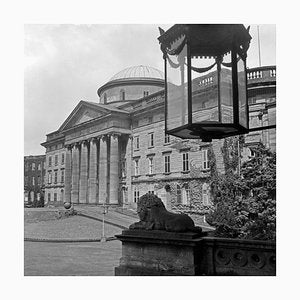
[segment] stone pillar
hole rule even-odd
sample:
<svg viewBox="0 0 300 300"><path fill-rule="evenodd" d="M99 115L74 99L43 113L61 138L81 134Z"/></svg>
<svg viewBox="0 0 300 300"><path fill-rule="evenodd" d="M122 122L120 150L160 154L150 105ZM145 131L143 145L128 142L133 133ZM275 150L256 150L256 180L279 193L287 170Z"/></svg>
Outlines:
<svg viewBox="0 0 300 300"><path fill-rule="evenodd" d="M112 135L110 141L110 173L109 171L110 177L110 183L109 202L111 204L118 204L119 192L119 139L118 135Z"/></svg>
<svg viewBox="0 0 300 300"><path fill-rule="evenodd" d="M128 196L128 204L132 206L133 200L132 181L132 166L133 148L133 136L129 136L128 139L126 149L126 184L128 188L127 194Z"/></svg>
<svg viewBox="0 0 300 300"><path fill-rule="evenodd" d="M88 149L87 142L83 142L82 144L81 142L81 151L80 170L79 189L79 203L86 203L88 202L87 195L88 187L87 183L88 175Z"/></svg>
<svg viewBox="0 0 300 300"><path fill-rule="evenodd" d="M108 160L107 153L107 138L108 137L104 136L100 138L100 144L99 163L99 175L98 179L99 193L99 203L105 203L107 198L107 173L108 175L107 168L107 158Z"/></svg>
<svg viewBox="0 0 300 300"><path fill-rule="evenodd" d="M79 149L80 145L74 145L73 149L72 150L72 182L71 199L72 203L79 203Z"/></svg>
<svg viewBox="0 0 300 300"><path fill-rule="evenodd" d="M97 139L93 138L90 142L90 149L89 166L89 170L88 189L89 189L88 194L88 202L91 203L97 203L96 195L97 193Z"/></svg>
<svg viewBox="0 0 300 300"><path fill-rule="evenodd" d="M71 146L68 146L66 150L65 170L65 202L71 202L71 191L72 185L71 187L72 181L72 155Z"/></svg>

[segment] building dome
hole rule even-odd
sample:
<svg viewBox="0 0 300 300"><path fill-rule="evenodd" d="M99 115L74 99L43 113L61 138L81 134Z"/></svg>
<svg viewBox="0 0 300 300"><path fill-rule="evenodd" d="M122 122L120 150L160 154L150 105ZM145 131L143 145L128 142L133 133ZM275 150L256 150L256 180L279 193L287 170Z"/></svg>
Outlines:
<svg viewBox="0 0 300 300"><path fill-rule="evenodd" d="M139 66L135 66L127 68L119 72L112 77L109 81L120 80L130 79L137 78L141 78L146 79L144 78L159 79L164 80L164 73L157 69L152 67L140 65Z"/></svg>
<svg viewBox="0 0 300 300"><path fill-rule="evenodd" d="M114 104L115 106L119 106L129 101L134 101L150 95L164 89L164 73L157 69L152 67L140 65L127 68L121 71L116 74L105 84L98 89L97 93L99 97L99 102L105 104Z"/></svg>

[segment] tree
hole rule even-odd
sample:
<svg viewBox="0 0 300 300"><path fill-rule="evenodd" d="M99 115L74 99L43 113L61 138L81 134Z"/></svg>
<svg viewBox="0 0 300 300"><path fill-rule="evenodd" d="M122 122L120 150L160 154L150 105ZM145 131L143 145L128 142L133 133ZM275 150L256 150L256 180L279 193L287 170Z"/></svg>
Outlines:
<svg viewBox="0 0 300 300"><path fill-rule="evenodd" d="M216 228L216 235L226 237L251 239L274 240L276 236L276 154L267 149L261 144L251 149L256 154L241 166L240 173L236 171L236 164L232 162L237 158L227 146L235 144L225 141L223 152L225 156L231 153L230 157L224 157L225 165L225 174L223 175L216 172L212 174L211 186L214 208L207 217L207 222ZM233 153L239 153L238 150Z"/></svg>

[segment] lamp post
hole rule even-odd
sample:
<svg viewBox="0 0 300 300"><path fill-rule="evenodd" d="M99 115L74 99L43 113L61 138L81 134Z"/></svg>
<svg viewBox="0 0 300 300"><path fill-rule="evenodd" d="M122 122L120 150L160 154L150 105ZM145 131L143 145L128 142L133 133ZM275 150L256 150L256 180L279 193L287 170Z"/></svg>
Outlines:
<svg viewBox="0 0 300 300"><path fill-rule="evenodd" d="M106 205L104 201L103 203L102 209L102 233L101 242L106 242L105 229L105 214L109 212L108 211L109 206Z"/></svg>
<svg viewBox="0 0 300 300"><path fill-rule="evenodd" d="M204 141L249 133L249 120L247 90L246 59L251 37L243 25L235 24L176 24L165 32L160 28L161 35L158 39L161 45L165 64L165 130L167 134L189 139L200 138Z"/></svg>

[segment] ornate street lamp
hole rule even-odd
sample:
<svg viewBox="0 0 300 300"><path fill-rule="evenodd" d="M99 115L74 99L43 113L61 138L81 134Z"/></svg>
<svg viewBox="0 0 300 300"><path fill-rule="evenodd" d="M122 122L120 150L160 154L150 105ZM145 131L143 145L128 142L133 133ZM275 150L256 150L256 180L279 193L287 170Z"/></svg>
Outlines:
<svg viewBox="0 0 300 300"><path fill-rule="evenodd" d="M166 133L183 138L191 139L200 137L204 141L209 141L235 135L244 134L249 132L246 65L246 59L251 37L243 25L221 24L176 24L165 32L160 28L161 35L159 39L165 62L165 127Z"/></svg>

